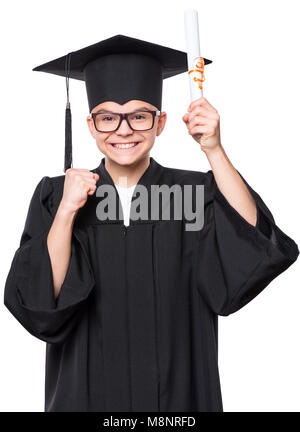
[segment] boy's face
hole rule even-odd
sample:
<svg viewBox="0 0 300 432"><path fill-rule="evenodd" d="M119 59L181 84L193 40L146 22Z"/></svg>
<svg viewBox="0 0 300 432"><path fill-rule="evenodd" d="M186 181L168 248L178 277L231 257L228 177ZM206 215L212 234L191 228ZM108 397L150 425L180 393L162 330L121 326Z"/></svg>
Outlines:
<svg viewBox="0 0 300 432"><path fill-rule="evenodd" d="M130 128L125 119L121 122L120 126L115 132L100 132L96 130L93 120L87 116L87 121L90 132L95 139L99 150L109 159L120 165L130 165L148 156L153 145L156 137L160 135L166 123L166 112L161 112L160 117L156 116L154 122L153 128L145 131L135 131ZM100 104L93 108L92 113L102 110L117 113L129 113L141 109L158 110L155 106L140 100L131 100L122 105L115 102L107 101ZM135 147L126 148L119 148L112 144L138 143Z"/></svg>

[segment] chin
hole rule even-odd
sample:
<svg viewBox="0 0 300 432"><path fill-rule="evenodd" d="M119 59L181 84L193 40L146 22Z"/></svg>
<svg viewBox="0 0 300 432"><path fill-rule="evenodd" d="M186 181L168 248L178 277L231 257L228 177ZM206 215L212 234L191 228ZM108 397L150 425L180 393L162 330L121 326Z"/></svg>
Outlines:
<svg viewBox="0 0 300 432"><path fill-rule="evenodd" d="M122 166L129 166L134 164L141 159L143 159L144 156L143 155L127 156L118 156L120 157L108 155L108 157L116 163Z"/></svg>
<svg viewBox="0 0 300 432"><path fill-rule="evenodd" d="M103 154L109 159L115 163L124 166L126 166L134 164L138 161L148 156L151 146L146 147L138 147L144 145L141 142L133 151L121 150L116 150L108 148L100 149Z"/></svg>

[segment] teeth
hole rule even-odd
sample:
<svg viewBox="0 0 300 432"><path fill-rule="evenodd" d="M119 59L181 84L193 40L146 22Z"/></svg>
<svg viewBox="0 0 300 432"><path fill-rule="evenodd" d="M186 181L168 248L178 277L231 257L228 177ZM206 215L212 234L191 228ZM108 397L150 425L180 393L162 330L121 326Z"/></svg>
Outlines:
<svg viewBox="0 0 300 432"><path fill-rule="evenodd" d="M129 148L136 146L139 143L129 143L127 144L113 144L114 147L122 149Z"/></svg>

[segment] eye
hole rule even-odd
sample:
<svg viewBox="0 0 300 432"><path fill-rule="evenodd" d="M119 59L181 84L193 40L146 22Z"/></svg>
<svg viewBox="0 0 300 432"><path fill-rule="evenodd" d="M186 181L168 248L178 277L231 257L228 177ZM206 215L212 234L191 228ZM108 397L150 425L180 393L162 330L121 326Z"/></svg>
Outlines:
<svg viewBox="0 0 300 432"><path fill-rule="evenodd" d="M139 119L143 119L146 117L144 115L140 114L136 114L135 117L136 118L139 120Z"/></svg>
<svg viewBox="0 0 300 432"><path fill-rule="evenodd" d="M103 120L110 119L112 119L112 117L110 116L106 116L101 119ZM109 121L111 120L107 120Z"/></svg>

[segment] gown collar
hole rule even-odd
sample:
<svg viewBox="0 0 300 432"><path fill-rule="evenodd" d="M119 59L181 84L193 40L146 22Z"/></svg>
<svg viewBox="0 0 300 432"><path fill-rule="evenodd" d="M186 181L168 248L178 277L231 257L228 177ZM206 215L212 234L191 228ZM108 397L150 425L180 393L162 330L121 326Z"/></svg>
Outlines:
<svg viewBox="0 0 300 432"><path fill-rule="evenodd" d="M148 166L140 178L137 184L146 186L148 189L152 185L157 184L160 176L164 168L164 167L154 160L154 158L150 156L150 162ZM105 183L110 184L115 187L115 185L110 175L105 166L105 157L103 157L99 166L93 171L97 171L99 174L99 179L97 183L101 184Z"/></svg>

